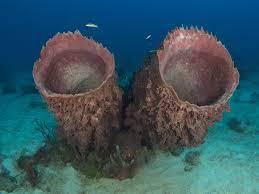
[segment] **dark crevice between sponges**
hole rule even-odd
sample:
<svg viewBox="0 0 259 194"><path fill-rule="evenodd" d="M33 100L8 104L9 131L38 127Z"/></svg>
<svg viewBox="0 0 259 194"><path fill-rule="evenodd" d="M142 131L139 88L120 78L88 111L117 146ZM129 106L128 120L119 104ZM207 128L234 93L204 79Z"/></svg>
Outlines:
<svg viewBox="0 0 259 194"><path fill-rule="evenodd" d="M130 72L126 72L124 69L120 68L116 68L116 72L118 77L118 84L122 91L123 91L122 100L121 120L120 125L120 131L125 131L127 130L125 126L124 127L124 122L126 118L126 110L129 105L132 101L132 87L134 75L134 72L132 75Z"/></svg>

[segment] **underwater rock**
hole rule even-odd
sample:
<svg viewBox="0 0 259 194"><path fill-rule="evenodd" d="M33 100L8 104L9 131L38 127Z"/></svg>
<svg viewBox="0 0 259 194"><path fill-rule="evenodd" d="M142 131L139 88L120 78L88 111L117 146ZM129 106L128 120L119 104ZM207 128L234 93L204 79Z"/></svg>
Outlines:
<svg viewBox="0 0 259 194"><path fill-rule="evenodd" d="M234 117L230 118L227 122L227 126L230 127L228 128L239 133L244 133L246 131L245 127L242 126L242 122L236 118Z"/></svg>
<svg viewBox="0 0 259 194"><path fill-rule="evenodd" d="M199 159L201 152L199 151L192 151L188 152L185 156L185 161L187 164L195 166L199 164L200 163L200 159Z"/></svg>
<svg viewBox="0 0 259 194"><path fill-rule="evenodd" d="M64 136L81 158L85 158L87 154L90 150L95 150L98 152L105 152L109 145L111 135L119 128L120 120L120 113L122 105L122 92L116 84L115 63L113 55L105 48L93 40L82 36L80 31L58 34L47 42L46 46L42 49L40 59L35 63L33 71L33 76L37 87L39 91L44 98L50 110L54 113L56 117L63 136Z"/></svg>
<svg viewBox="0 0 259 194"><path fill-rule="evenodd" d="M167 149L171 149L179 146L196 146L202 143L206 134L207 128L215 122L220 120L224 110L229 110L228 101L239 83L239 74L233 63L230 55L224 46L213 36L201 30L193 28L188 29L178 28L170 32L157 52L148 58L143 68L136 74L132 91L133 96L132 101L127 108L125 124L131 130L140 136L145 144L154 148Z"/></svg>
<svg viewBox="0 0 259 194"><path fill-rule="evenodd" d="M59 131L54 128L55 127L48 126L46 122L45 121L41 121L37 119L33 120L35 121L35 125L34 130L40 132L38 133L42 133L41 134L44 139L45 143L49 145L54 144L56 143L57 139L57 131Z"/></svg>

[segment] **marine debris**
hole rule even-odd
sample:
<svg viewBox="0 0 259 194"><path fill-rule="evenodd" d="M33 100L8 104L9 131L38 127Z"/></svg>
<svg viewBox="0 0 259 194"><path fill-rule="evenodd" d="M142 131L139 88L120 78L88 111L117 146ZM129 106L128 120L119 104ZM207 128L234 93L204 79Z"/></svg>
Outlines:
<svg viewBox="0 0 259 194"><path fill-rule="evenodd" d="M78 30L73 33L71 32L58 34L46 43L46 47L42 49L40 59L34 64L33 75L37 88L45 100L49 108L55 115L61 132L60 135L64 136L70 145L71 144L80 158L84 159L90 151L94 150L97 152L105 152L108 148L112 134L120 128L120 115L122 104L122 92L116 83L115 66L114 56L105 48L93 40L82 36Z"/></svg>
<svg viewBox="0 0 259 194"><path fill-rule="evenodd" d="M233 63L230 55L222 43L213 36L205 32L196 28L185 29L183 28L177 28L169 33L162 45L154 55L150 56L141 71L137 73L133 87L133 100L126 110L127 117L124 124L141 137L143 142L155 149L171 149L178 146L196 146L203 142L206 134L207 128L215 122L220 120L224 110L229 110L228 101L232 95L238 84L239 78L239 74Z"/></svg>
<svg viewBox="0 0 259 194"><path fill-rule="evenodd" d="M47 125L45 121L41 121L37 119L33 120L35 121L35 125L36 125L34 129L39 132L40 132L44 139L46 143L50 144L54 144L57 140L57 136L56 138L57 133L55 128L47 126Z"/></svg>

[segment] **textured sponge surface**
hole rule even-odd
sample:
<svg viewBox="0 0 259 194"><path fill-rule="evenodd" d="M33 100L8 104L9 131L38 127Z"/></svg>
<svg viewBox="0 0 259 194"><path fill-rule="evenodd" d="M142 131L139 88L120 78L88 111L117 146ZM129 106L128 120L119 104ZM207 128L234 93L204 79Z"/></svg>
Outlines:
<svg viewBox="0 0 259 194"><path fill-rule="evenodd" d="M64 94L72 94L83 93L89 91L89 90L98 88L104 80L103 79L104 75L105 65L104 61L99 57L97 55L93 55L87 52L73 51L64 52L55 57L51 62L48 71L48 76L45 83L48 89L55 93Z"/></svg>

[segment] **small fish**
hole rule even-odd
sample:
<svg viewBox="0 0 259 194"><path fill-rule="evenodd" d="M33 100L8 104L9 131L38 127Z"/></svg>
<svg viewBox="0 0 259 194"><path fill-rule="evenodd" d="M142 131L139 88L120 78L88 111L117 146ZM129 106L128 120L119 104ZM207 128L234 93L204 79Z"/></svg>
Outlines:
<svg viewBox="0 0 259 194"><path fill-rule="evenodd" d="M147 52L152 53L157 52L157 50L156 50L151 50Z"/></svg>
<svg viewBox="0 0 259 194"><path fill-rule="evenodd" d="M147 40L151 38L151 34L149 35L145 38Z"/></svg>
<svg viewBox="0 0 259 194"><path fill-rule="evenodd" d="M97 25L93 23L89 23L85 25L86 27L93 28L98 28L98 25Z"/></svg>

